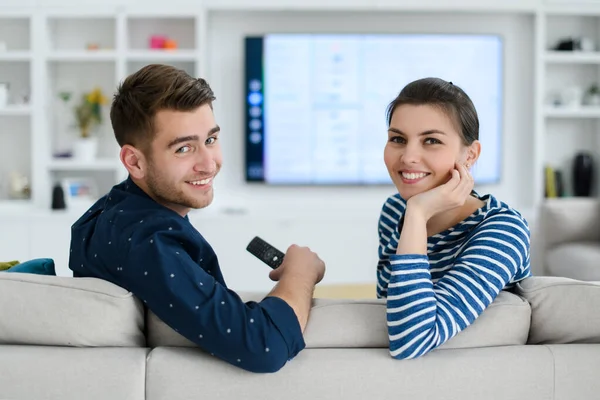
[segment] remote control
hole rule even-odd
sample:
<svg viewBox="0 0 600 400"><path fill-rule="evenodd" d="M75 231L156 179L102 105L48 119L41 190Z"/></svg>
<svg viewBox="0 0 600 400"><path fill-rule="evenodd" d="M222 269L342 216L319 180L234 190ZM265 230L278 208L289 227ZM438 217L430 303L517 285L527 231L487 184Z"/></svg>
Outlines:
<svg viewBox="0 0 600 400"><path fill-rule="evenodd" d="M283 261L284 256L285 254L274 247L259 237L255 236L248 245L246 249L249 252L265 263L273 269L275 269L279 267Z"/></svg>

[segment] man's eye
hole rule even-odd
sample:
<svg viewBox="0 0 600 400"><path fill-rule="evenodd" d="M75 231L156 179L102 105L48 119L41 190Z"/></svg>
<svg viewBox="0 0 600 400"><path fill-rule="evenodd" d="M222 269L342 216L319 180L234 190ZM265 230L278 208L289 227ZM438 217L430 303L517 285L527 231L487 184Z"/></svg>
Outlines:
<svg viewBox="0 0 600 400"><path fill-rule="evenodd" d="M191 149L192 148L188 145L184 146L180 148L175 152L177 153L186 153L190 151Z"/></svg>
<svg viewBox="0 0 600 400"><path fill-rule="evenodd" d="M208 138L207 139L205 143L208 145L213 144L217 141L217 138L215 137L210 137Z"/></svg>

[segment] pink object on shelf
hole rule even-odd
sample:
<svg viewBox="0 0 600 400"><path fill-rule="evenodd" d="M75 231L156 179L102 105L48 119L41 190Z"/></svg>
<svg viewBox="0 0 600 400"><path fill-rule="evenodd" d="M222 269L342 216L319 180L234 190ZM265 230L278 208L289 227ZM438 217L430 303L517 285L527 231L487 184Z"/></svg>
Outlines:
<svg viewBox="0 0 600 400"><path fill-rule="evenodd" d="M166 36L158 35L154 35L150 37L150 48L153 49L160 49L164 48L164 45L167 39Z"/></svg>

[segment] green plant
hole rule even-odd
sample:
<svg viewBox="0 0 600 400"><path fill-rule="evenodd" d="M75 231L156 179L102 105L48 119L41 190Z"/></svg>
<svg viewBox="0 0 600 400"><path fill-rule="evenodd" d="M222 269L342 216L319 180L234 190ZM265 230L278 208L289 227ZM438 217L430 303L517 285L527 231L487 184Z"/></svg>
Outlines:
<svg viewBox="0 0 600 400"><path fill-rule="evenodd" d="M108 103L107 99L100 88L95 88L95 89L82 95L80 104L75 107L75 118L80 131L80 136L83 138L89 138L91 129L94 125L98 125L102 123L102 107Z"/></svg>

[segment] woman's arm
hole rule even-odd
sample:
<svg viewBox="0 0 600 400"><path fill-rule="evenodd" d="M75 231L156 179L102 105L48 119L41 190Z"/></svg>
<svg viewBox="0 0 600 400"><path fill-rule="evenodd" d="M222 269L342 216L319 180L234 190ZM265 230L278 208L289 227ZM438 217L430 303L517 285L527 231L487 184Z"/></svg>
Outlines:
<svg viewBox="0 0 600 400"><path fill-rule="evenodd" d="M477 227L469 240L461 249L449 271L437 283L432 282L426 250L426 229L421 217L417 214L411 216L409 205L406 214L397 254L390 256L389 263L391 274L387 290L387 315L391 354L394 358L405 359L418 357L441 345L471 324L493 301L501 290L509 283L529 257L529 233L526 223L518 216L511 212L501 212L489 217Z"/></svg>
<svg viewBox="0 0 600 400"><path fill-rule="evenodd" d="M405 209L406 204L397 194L387 199L382 208L378 224L378 235L379 239L377 272L376 276L377 284L376 293L378 298L383 298L387 297L387 288L391 274L389 263L389 256L395 254L398 243L399 234L397 229L399 221Z"/></svg>

